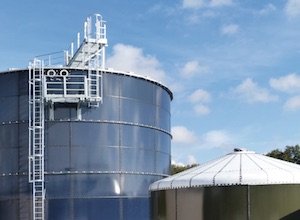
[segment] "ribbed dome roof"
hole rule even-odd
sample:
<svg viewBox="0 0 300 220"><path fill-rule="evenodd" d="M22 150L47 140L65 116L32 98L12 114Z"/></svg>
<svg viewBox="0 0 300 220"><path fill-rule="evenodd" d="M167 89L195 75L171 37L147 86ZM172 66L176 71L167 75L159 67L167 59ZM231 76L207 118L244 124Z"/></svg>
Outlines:
<svg viewBox="0 0 300 220"><path fill-rule="evenodd" d="M251 185L284 184L300 184L300 165L258 154L252 151L237 149L236 148L234 152L202 165L198 166L161 180L154 183L149 187L151 191L170 189L191 187L212 186L237 185Z"/></svg>

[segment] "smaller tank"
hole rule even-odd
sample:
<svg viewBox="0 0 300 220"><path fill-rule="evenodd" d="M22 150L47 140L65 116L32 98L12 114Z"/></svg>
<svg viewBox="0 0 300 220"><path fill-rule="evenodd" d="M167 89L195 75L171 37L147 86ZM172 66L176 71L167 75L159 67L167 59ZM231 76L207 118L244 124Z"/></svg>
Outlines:
<svg viewBox="0 0 300 220"><path fill-rule="evenodd" d="M152 206L152 219L158 220L162 219L173 220L213 220L283 220L300 219L300 165L272 158L242 149L235 149L234 152L212 161L161 180L154 183L150 186Z"/></svg>

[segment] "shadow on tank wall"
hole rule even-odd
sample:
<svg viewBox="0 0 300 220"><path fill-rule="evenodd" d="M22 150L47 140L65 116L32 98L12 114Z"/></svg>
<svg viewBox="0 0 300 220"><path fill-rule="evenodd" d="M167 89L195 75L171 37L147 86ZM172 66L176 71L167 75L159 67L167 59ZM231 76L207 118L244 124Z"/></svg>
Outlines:
<svg viewBox="0 0 300 220"><path fill-rule="evenodd" d="M299 220L300 218L300 210L298 210L280 219L281 220Z"/></svg>

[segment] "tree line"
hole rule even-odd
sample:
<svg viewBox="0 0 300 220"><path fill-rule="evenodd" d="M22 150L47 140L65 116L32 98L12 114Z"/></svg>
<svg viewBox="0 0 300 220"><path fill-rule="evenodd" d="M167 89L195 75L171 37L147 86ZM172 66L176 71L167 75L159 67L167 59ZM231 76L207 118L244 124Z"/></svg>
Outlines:
<svg viewBox="0 0 300 220"><path fill-rule="evenodd" d="M276 149L275 149L265 155L267 156L279 159L290 162L298 164L300 164L300 146L298 145L294 145L296 146L286 146L284 150ZM198 165L199 164L195 164L184 166L183 166L172 164L171 169L171 173L172 175L183 171L189 169Z"/></svg>
<svg viewBox="0 0 300 220"><path fill-rule="evenodd" d="M285 150L282 151L278 149L273 150L270 152L265 155L268 156L279 159L290 162L298 164L300 164L300 146L298 145L294 145L296 146L286 146Z"/></svg>

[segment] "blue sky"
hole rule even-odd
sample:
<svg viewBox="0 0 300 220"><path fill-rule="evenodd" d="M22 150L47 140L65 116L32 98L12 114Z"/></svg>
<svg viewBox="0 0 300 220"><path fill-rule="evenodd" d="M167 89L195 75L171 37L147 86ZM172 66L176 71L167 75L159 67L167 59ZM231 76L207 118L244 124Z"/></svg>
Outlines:
<svg viewBox="0 0 300 220"><path fill-rule="evenodd" d="M174 92L174 99L172 103L172 151L173 161L177 163L203 163L229 152L235 147L246 148L263 154L277 148L283 149L287 145L300 144L300 13L300 0L180 0L154 0L148 1L124 0L120 1L86 0L44 1L2 0L0 10L0 61L0 70L26 67L30 59L37 55L67 49L78 31L82 30L86 17L94 13L100 13L107 22L107 32L108 42L106 66L148 76L167 85Z"/></svg>

